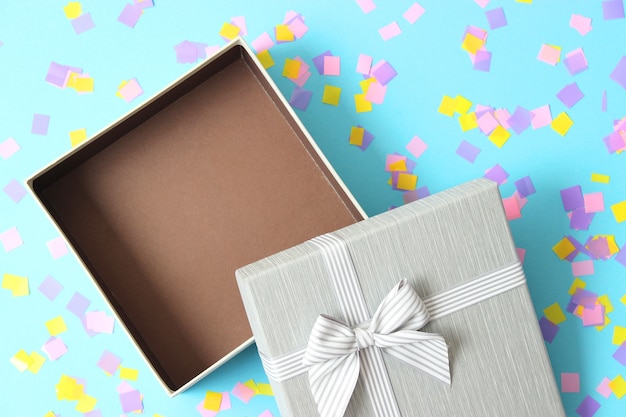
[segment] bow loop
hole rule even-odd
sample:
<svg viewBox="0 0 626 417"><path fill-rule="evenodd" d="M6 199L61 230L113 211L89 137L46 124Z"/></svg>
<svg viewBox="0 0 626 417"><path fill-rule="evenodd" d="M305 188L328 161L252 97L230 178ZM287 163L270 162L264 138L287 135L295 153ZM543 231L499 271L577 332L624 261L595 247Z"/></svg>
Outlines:
<svg viewBox="0 0 626 417"><path fill-rule="evenodd" d="M429 314L427 308L421 299L406 279L403 279L387 294L375 312L370 325L370 330L375 333L382 334L389 334L398 330L418 330L424 326L429 320Z"/></svg>

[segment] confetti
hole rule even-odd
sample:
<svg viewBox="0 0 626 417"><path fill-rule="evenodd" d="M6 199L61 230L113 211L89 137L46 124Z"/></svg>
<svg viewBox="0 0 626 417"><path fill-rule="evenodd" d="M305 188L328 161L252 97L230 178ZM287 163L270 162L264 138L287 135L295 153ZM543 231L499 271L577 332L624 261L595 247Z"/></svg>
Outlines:
<svg viewBox="0 0 626 417"><path fill-rule="evenodd" d="M123 367L121 366L119 367L120 371L119 376L122 379L126 380L135 381L138 379L138 375L139 371L136 369Z"/></svg>
<svg viewBox="0 0 626 417"><path fill-rule="evenodd" d="M85 13L71 20L71 23L75 33L77 34L81 34L95 27L95 25L93 21L90 13Z"/></svg>
<svg viewBox="0 0 626 417"><path fill-rule="evenodd" d="M567 69L570 75L575 75L580 73L588 69L588 64L582 48L579 48L566 54L566 56L563 62Z"/></svg>
<svg viewBox="0 0 626 417"><path fill-rule="evenodd" d="M16 227L13 227L1 233L0 234L0 241L5 251L6 252L10 252L23 245L23 241Z"/></svg>
<svg viewBox="0 0 626 417"><path fill-rule="evenodd" d="M507 22L503 7L499 7L485 12L489 25L492 30L507 26Z"/></svg>
<svg viewBox="0 0 626 417"><path fill-rule="evenodd" d="M370 112L373 110L372 102L368 101L365 94L355 94L354 96L355 104L355 108L357 113Z"/></svg>
<svg viewBox="0 0 626 417"><path fill-rule="evenodd" d="M296 86L289 100L291 106L299 110L306 111L313 95L313 92L298 86Z"/></svg>
<svg viewBox="0 0 626 417"><path fill-rule="evenodd" d="M85 128L81 128L73 131L70 131L69 134L71 145L73 147L75 147L79 145L84 142L87 138L87 133Z"/></svg>
<svg viewBox="0 0 626 417"><path fill-rule="evenodd" d="M67 326L61 315L54 318L46 322L45 324L51 336L56 336L67 331Z"/></svg>
<svg viewBox="0 0 626 417"><path fill-rule="evenodd" d="M256 53L262 52L268 50L274 46L274 42L271 37L267 32L264 32L256 38L251 42L251 46L252 46Z"/></svg>
<svg viewBox="0 0 626 417"><path fill-rule="evenodd" d="M602 7L604 20L608 20L621 19L625 17L624 11L623 0L608 0L602 2Z"/></svg>
<svg viewBox="0 0 626 417"><path fill-rule="evenodd" d="M59 337L53 337L45 343L42 349L47 356L48 354L49 359L53 361L57 360L61 357L66 354L68 350L62 339Z"/></svg>
<svg viewBox="0 0 626 417"><path fill-rule="evenodd" d="M324 75L339 76L340 74L340 63L341 61L339 56L324 56L324 66L323 73Z"/></svg>
<svg viewBox="0 0 626 417"><path fill-rule="evenodd" d="M87 330L92 332L99 333L103 333L112 334L114 329L114 317L110 316L107 316L105 312L101 311L93 311L85 314L85 326Z"/></svg>
<svg viewBox="0 0 626 417"><path fill-rule="evenodd" d="M538 60L553 66L557 65L560 61L561 48L555 45L543 44L537 57Z"/></svg>
<svg viewBox="0 0 626 417"><path fill-rule="evenodd" d="M176 55L176 59L177 63L195 63L206 58L206 52L207 44L186 40L174 46L174 48ZM124 84L117 88L118 90L124 86Z"/></svg>
<svg viewBox="0 0 626 417"><path fill-rule="evenodd" d="M369 75L371 68L373 60L374 59L370 56L363 54L359 54L358 60L357 63L356 72L365 75Z"/></svg>
<svg viewBox="0 0 626 417"><path fill-rule="evenodd" d="M275 65L275 63L273 59L268 50L265 50L260 52L256 55L262 65L265 69L268 69Z"/></svg>
<svg viewBox="0 0 626 417"><path fill-rule="evenodd" d="M46 245L53 259L58 259L64 256L69 253L69 251L64 239L62 237L58 237L51 240L46 243Z"/></svg>
<svg viewBox="0 0 626 417"><path fill-rule="evenodd" d="M16 141L12 138L9 138L4 141L0 143L0 156L5 160L9 159L13 155L20 150L20 147Z"/></svg>
<svg viewBox="0 0 626 417"><path fill-rule="evenodd" d="M118 368L120 367L122 360L120 357L114 354L105 349L97 363L97 366L105 372L109 376L114 375Z"/></svg>
<svg viewBox="0 0 626 417"><path fill-rule="evenodd" d="M561 136L565 136L573 125L574 124L570 117L565 112L561 112L551 123L551 128Z"/></svg>
<svg viewBox="0 0 626 417"><path fill-rule="evenodd" d="M610 78L619 84L622 88L626 89L626 55L620 59L619 62L610 74Z"/></svg>
<svg viewBox="0 0 626 417"><path fill-rule="evenodd" d="M623 201L612 205L610 206L611 210L617 222L620 223L626 220L626 200Z"/></svg>
<svg viewBox="0 0 626 417"><path fill-rule="evenodd" d="M128 103L132 101L138 97L144 92L136 78L133 78L127 81L123 81L118 87L116 95L121 98Z"/></svg>
<svg viewBox="0 0 626 417"><path fill-rule="evenodd" d="M413 24L424 14L425 10L421 5L416 2L415 2L403 13L403 17L408 23Z"/></svg>
<svg viewBox="0 0 626 417"><path fill-rule="evenodd" d="M50 119L50 115L38 114L34 114L31 129L32 134L47 136Z"/></svg>
<svg viewBox="0 0 626 417"><path fill-rule="evenodd" d="M580 392L580 375L577 373L569 373L561 372L561 392L566 393L575 393Z"/></svg>
<svg viewBox="0 0 626 417"><path fill-rule="evenodd" d="M564 104L569 108L573 107L574 105L584 97L584 95L576 83L566 85L557 95L557 98Z"/></svg>
<svg viewBox="0 0 626 417"><path fill-rule="evenodd" d="M621 376L623 375L619 375L616 377L608 383L608 385L617 398L620 399L625 395L626 395L626 380Z"/></svg>
<svg viewBox="0 0 626 417"><path fill-rule="evenodd" d="M548 343L552 343L555 337L559 330L559 326L552 323L544 317L540 317L539 324L544 340Z"/></svg>
<svg viewBox="0 0 626 417"><path fill-rule="evenodd" d="M14 203L18 203L26 196L27 192L23 186L16 179L12 179L8 184L3 187L4 192Z"/></svg>
<svg viewBox="0 0 626 417"><path fill-rule="evenodd" d="M78 2L67 2L69 3L65 6L63 8L66 18L70 19L74 19L80 16L82 12L82 8L80 3Z"/></svg>
<svg viewBox="0 0 626 417"><path fill-rule="evenodd" d="M591 26L592 19L576 14L572 14L569 24L571 28L575 29L580 35L584 36L588 34L592 29L592 24Z"/></svg>
<svg viewBox="0 0 626 417"><path fill-rule="evenodd" d="M463 140L460 144L456 151L457 154L468 161L473 164L476 159L481 150L481 149L468 142Z"/></svg>
<svg viewBox="0 0 626 417"><path fill-rule="evenodd" d="M247 404L252 398L256 394L253 390L248 387L240 382L238 382L235 386L231 392L233 395L243 402Z"/></svg>
<svg viewBox="0 0 626 417"><path fill-rule="evenodd" d="M402 32L397 22L395 21L394 21L379 29L379 33L381 37L384 41L387 41L400 35Z"/></svg>
<svg viewBox="0 0 626 417"><path fill-rule="evenodd" d="M137 23L143 12L143 8L133 4L128 3L125 6L120 15L119 15L117 20L121 23L133 29Z"/></svg>
<svg viewBox="0 0 626 417"><path fill-rule="evenodd" d="M219 32L219 35L224 39L228 41L232 40L237 37L240 33L241 32L241 28L234 24L227 22L222 25L222 26Z"/></svg>
<svg viewBox="0 0 626 417"><path fill-rule="evenodd" d="M290 30L289 26L285 24L275 25L275 35L276 43L294 42L295 38L294 33Z"/></svg>
<svg viewBox="0 0 626 417"><path fill-rule="evenodd" d="M322 100L323 103L332 105L337 106L339 103L341 92L341 88L339 87L329 85L325 85L324 88Z"/></svg>
<svg viewBox="0 0 626 417"><path fill-rule="evenodd" d="M85 313L91 302L91 301L78 292L75 292L66 306L66 309L74 314L76 317L81 318Z"/></svg>
<svg viewBox="0 0 626 417"><path fill-rule="evenodd" d="M361 9L363 13L367 14L376 9L376 6L373 0L355 0L358 5Z"/></svg>

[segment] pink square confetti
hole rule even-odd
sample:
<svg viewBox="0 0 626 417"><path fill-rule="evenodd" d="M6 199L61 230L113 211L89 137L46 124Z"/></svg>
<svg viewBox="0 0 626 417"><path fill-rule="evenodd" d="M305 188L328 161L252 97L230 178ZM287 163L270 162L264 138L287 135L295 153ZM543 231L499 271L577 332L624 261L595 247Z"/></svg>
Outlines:
<svg viewBox="0 0 626 417"><path fill-rule="evenodd" d="M241 36L245 36L248 34L246 21L245 16L237 16L231 18L231 23L236 26L240 29L240 34Z"/></svg>
<svg viewBox="0 0 626 417"><path fill-rule="evenodd" d="M221 404L220 407L220 411L230 410L232 407L231 403L230 394L227 392L221 392L222 396Z"/></svg>
<svg viewBox="0 0 626 417"><path fill-rule="evenodd" d="M5 160L7 159L20 150L20 146L18 144L13 138L9 137L8 139L0 143L0 156Z"/></svg>
<svg viewBox="0 0 626 417"><path fill-rule="evenodd" d="M478 118L477 121L479 128L483 134L488 135L496 128L499 124L495 117L491 113L487 112Z"/></svg>
<svg viewBox="0 0 626 417"><path fill-rule="evenodd" d="M355 0L358 5L361 9L363 13L367 14L375 9L376 9L376 5L374 4L373 0Z"/></svg>
<svg viewBox="0 0 626 417"><path fill-rule="evenodd" d="M494 113L496 119L503 128L509 130L510 126L507 121L508 121L511 116L508 110L504 109L497 109Z"/></svg>
<svg viewBox="0 0 626 417"><path fill-rule="evenodd" d="M66 346L60 337L53 337L45 343L42 349L48 356L50 360L56 360L66 354L68 350Z"/></svg>
<svg viewBox="0 0 626 417"><path fill-rule="evenodd" d="M394 164L398 162L403 161L406 163L407 159L406 156L399 155L395 154L390 154L386 156L386 162L385 171L390 172L392 171L390 165Z"/></svg>
<svg viewBox="0 0 626 417"><path fill-rule="evenodd" d="M261 413L258 417L274 417L272 413L268 410L265 410L265 411Z"/></svg>
<svg viewBox="0 0 626 417"><path fill-rule="evenodd" d="M577 31L580 35L584 36L589 33L592 29L591 23L593 19L580 15L576 14L572 14L569 24L569 26Z"/></svg>
<svg viewBox="0 0 626 417"><path fill-rule="evenodd" d="M107 316L105 312L101 311L93 311L85 314L85 319L86 329L98 333L103 333L112 334L114 329L114 316Z"/></svg>
<svg viewBox="0 0 626 417"><path fill-rule="evenodd" d="M593 193L588 193L583 195L584 204L584 208L586 213L592 213L601 212L605 210L604 204L603 193L601 192L597 192Z"/></svg>
<svg viewBox="0 0 626 417"><path fill-rule="evenodd" d="M424 152L428 147L428 145L420 138L418 136L414 136L411 140L406 146L406 148L415 158L419 158Z"/></svg>
<svg viewBox="0 0 626 417"><path fill-rule="evenodd" d="M58 259L66 255L69 251L65 242L62 237L58 237L51 240L46 243L46 244L53 258L54 259Z"/></svg>
<svg viewBox="0 0 626 417"><path fill-rule="evenodd" d="M204 399L202 399L198 405L197 404L196 409L201 416L204 417L214 417L218 415L219 411L208 410L204 408Z"/></svg>
<svg viewBox="0 0 626 417"><path fill-rule="evenodd" d="M296 18L288 24L289 29L294 35L296 39L300 39L307 33L309 29L302 19L298 18Z"/></svg>
<svg viewBox="0 0 626 417"><path fill-rule="evenodd" d="M604 305L598 304L591 308L584 308L582 315L583 326L600 326L604 325Z"/></svg>
<svg viewBox="0 0 626 417"><path fill-rule="evenodd" d="M135 388L133 388L131 384L126 381L122 381L116 388L116 391L120 394L127 392L129 392L135 390Z"/></svg>
<svg viewBox="0 0 626 417"><path fill-rule="evenodd" d="M489 4L490 0L474 0L476 4L477 4L482 8L484 8Z"/></svg>
<svg viewBox="0 0 626 417"><path fill-rule="evenodd" d="M518 202L515 197L509 197L502 200L506 216L509 221L517 219L522 217L521 210Z"/></svg>
<svg viewBox="0 0 626 417"><path fill-rule="evenodd" d="M580 378L579 373L567 373L563 372L561 375L561 392L566 393L575 393L580 392Z"/></svg>
<svg viewBox="0 0 626 417"><path fill-rule="evenodd" d="M557 65L560 59L561 50L553 46L547 44L543 44L537 57L538 60L553 66Z"/></svg>
<svg viewBox="0 0 626 417"><path fill-rule="evenodd" d="M402 32L397 22L395 21L394 21L389 24L379 29L378 31L381 37L384 41L387 41L401 34Z"/></svg>
<svg viewBox="0 0 626 417"><path fill-rule="evenodd" d="M274 42L270 35L266 32L264 32L251 42L253 49L258 53L262 52L269 49L274 46Z"/></svg>
<svg viewBox="0 0 626 417"><path fill-rule="evenodd" d="M118 356L105 349L97 363L97 366L105 372L110 375L114 375L122 362L122 358Z"/></svg>
<svg viewBox="0 0 626 417"><path fill-rule="evenodd" d="M253 390L240 382L238 382L235 386L231 392L233 395L246 404L253 398L255 394L254 390Z"/></svg>
<svg viewBox="0 0 626 417"><path fill-rule="evenodd" d="M596 389L597 392L605 398L609 398L612 393L612 389L610 388L609 383L612 381L606 377L601 381L601 382Z"/></svg>
<svg viewBox="0 0 626 417"><path fill-rule="evenodd" d="M526 249L520 248L516 248L516 250L518 257L519 260L523 265L526 254Z"/></svg>
<svg viewBox="0 0 626 417"><path fill-rule="evenodd" d="M421 5L416 2L409 7L403 14L404 19L411 24L413 24L424 14L425 10Z"/></svg>
<svg viewBox="0 0 626 417"><path fill-rule="evenodd" d="M387 86L384 86L377 82L373 82L375 83L370 84L365 97L366 100L379 105L383 103L387 90Z"/></svg>
<svg viewBox="0 0 626 417"><path fill-rule="evenodd" d="M341 60L339 56L324 56L324 66L323 75L340 76L340 68Z"/></svg>
<svg viewBox="0 0 626 417"><path fill-rule="evenodd" d="M357 65L356 72L365 75L369 75L371 68L373 60L374 59L370 56L363 54L359 54Z"/></svg>
<svg viewBox="0 0 626 417"><path fill-rule="evenodd" d="M593 260L587 260L581 261L572 262L571 266L572 268L572 275L578 277L583 276L590 275L594 274L594 267Z"/></svg>
<svg viewBox="0 0 626 417"><path fill-rule="evenodd" d="M13 227L4 232L0 234L0 242L2 242L5 252L9 252L23 245L22 239L16 227Z"/></svg>
<svg viewBox="0 0 626 417"><path fill-rule="evenodd" d="M549 126L552 122L552 117L550 107L549 105L545 105L530 111L532 128L535 130L542 127Z"/></svg>
<svg viewBox="0 0 626 417"><path fill-rule="evenodd" d="M123 87L118 90L123 99L128 103L143 94L143 90L136 78L133 78L127 82Z"/></svg>

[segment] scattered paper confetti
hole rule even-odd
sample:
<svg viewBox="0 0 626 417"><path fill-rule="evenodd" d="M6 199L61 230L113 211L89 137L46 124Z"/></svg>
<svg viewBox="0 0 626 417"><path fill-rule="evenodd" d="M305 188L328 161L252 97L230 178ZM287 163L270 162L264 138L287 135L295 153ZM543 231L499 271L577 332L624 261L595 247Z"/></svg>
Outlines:
<svg viewBox="0 0 626 417"><path fill-rule="evenodd" d="M131 381L135 381L138 379L138 375L139 371L137 369L120 366L119 369L120 370L119 377L122 379Z"/></svg>
<svg viewBox="0 0 626 417"><path fill-rule="evenodd" d="M274 42L271 37L267 32L263 32L263 33L256 38L256 39L251 42L251 46L252 46L256 53L262 52L268 50L274 46Z"/></svg>
<svg viewBox="0 0 626 417"><path fill-rule="evenodd" d="M561 392L566 393L573 393L580 392L580 377L579 373L569 373L561 372Z"/></svg>
<svg viewBox="0 0 626 417"><path fill-rule="evenodd" d="M402 31L400 27L396 21L394 21L379 29L379 33L381 37L384 41L387 41L395 37L396 37L402 33Z"/></svg>
<svg viewBox="0 0 626 417"><path fill-rule="evenodd" d="M254 390L251 389L245 385L240 382L239 381L231 391L233 395L243 402L247 404L252 398L255 394Z"/></svg>
<svg viewBox="0 0 626 417"><path fill-rule="evenodd" d="M355 0L358 5L361 9L363 13L367 14L376 9L376 6L373 0Z"/></svg>
<svg viewBox="0 0 626 417"><path fill-rule="evenodd" d="M69 3L65 6L63 8L66 18L70 19L74 19L78 17L82 14L82 8L80 3L78 2L67 2Z"/></svg>
<svg viewBox="0 0 626 417"><path fill-rule="evenodd" d="M207 44L186 40L174 46L174 51L175 49L177 63L195 63L206 58L207 54L206 53ZM123 85L117 88L119 90Z"/></svg>
<svg viewBox="0 0 626 417"><path fill-rule="evenodd" d="M584 95L576 83L566 85L563 89L561 89L557 95L558 99L569 108L573 107L574 105L584 97Z"/></svg>
<svg viewBox="0 0 626 417"><path fill-rule="evenodd" d="M71 20L72 26L76 34L80 34L85 32L95 27L93 20L90 13L85 13Z"/></svg>
<svg viewBox="0 0 626 417"><path fill-rule="evenodd" d="M47 136L50 119L50 115L38 114L34 114L31 129L32 134Z"/></svg>
<svg viewBox="0 0 626 417"><path fill-rule="evenodd" d="M313 92L298 86L296 86L289 100L291 106L302 111L306 111L313 95Z"/></svg>
<svg viewBox="0 0 626 417"><path fill-rule="evenodd" d="M134 4L127 3L125 6L120 15L119 15L117 20L121 23L133 29L137 23L143 12L143 8Z"/></svg>
<svg viewBox="0 0 626 417"><path fill-rule="evenodd" d="M578 14L572 14L569 24L571 28L575 29L580 35L584 36L588 34L592 29L592 24L591 26L592 19Z"/></svg>
<svg viewBox="0 0 626 417"><path fill-rule="evenodd" d="M610 75L610 78L618 83L622 88L626 89L626 55L620 59L620 60Z"/></svg>
<svg viewBox="0 0 626 417"><path fill-rule="evenodd" d="M60 293L62 291L63 287L59 282L52 277L53 276L48 275L42 282L39 286L38 289L43 295L51 301L54 301Z"/></svg>
<svg viewBox="0 0 626 417"><path fill-rule="evenodd" d="M87 313L84 315L85 321L85 326L87 330L97 333L103 333L112 334L114 329L114 316L107 316L105 312L101 311L93 311Z"/></svg>
<svg viewBox="0 0 626 417"><path fill-rule="evenodd" d="M78 292L75 292L68 303L66 307L67 310L73 313L76 317L81 318L85 313L91 302L91 301Z"/></svg>
<svg viewBox="0 0 626 417"><path fill-rule="evenodd" d="M544 340L548 343L552 343L554 339L560 328L559 326L552 323L544 317L540 317L539 324Z"/></svg>
<svg viewBox="0 0 626 417"><path fill-rule="evenodd" d="M3 187L4 193L15 203L19 203L27 194L26 189L16 179L12 179L8 184Z"/></svg>
<svg viewBox="0 0 626 417"><path fill-rule="evenodd" d="M1 233L0 234L0 241L5 251L6 252L10 252L23 245L23 241L16 227L13 227Z"/></svg>
<svg viewBox="0 0 626 417"><path fill-rule="evenodd" d="M503 7L497 7L499 8L492 9L485 12L489 25L492 30L507 26L507 22Z"/></svg>
<svg viewBox="0 0 626 417"><path fill-rule="evenodd" d="M53 361L57 360L61 357L67 353L68 349L60 337L53 337L47 341L41 349L48 355L49 359Z"/></svg>
<svg viewBox="0 0 626 417"><path fill-rule="evenodd" d="M421 5L416 2L415 2L403 13L403 17L408 23L413 24L424 14L425 10Z"/></svg>
<svg viewBox="0 0 626 417"><path fill-rule="evenodd" d="M5 160L9 159L13 155L21 149L19 145L13 138L9 138L4 141L0 143L0 156Z"/></svg>
<svg viewBox="0 0 626 417"><path fill-rule="evenodd" d="M123 81L118 87L116 95L121 98L128 103L135 99L143 94L143 90L135 77L127 81Z"/></svg>
<svg viewBox="0 0 626 417"><path fill-rule="evenodd" d="M275 63L272 57L269 52L269 50L265 50L260 52L256 55L262 65L265 69L268 69L275 65Z"/></svg>
<svg viewBox="0 0 626 417"><path fill-rule="evenodd" d="M67 245L62 237L57 237L47 242L46 245L50 253L54 259L58 259L64 256L69 253Z"/></svg>
<svg viewBox="0 0 626 417"><path fill-rule="evenodd" d="M46 322L45 324L51 336L56 336L67 331L67 327L65 322L61 315L54 318Z"/></svg>
<svg viewBox="0 0 626 417"><path fill-rule="evenodd" d="M566 56L563 62L567 69L570 75L575 75L580 73L588 69L588 63L581 47L577 49L566 54Z"/></svg>
<svg viewBox="0 0 626 417"><path fill-rule="evenodd" d="M324 56L324 66L323 73L324 75L339 76L340 74L340 63L341 61L339 56Z"/></svg>
<svg viewBox="0 0 626 417"><path fill-rule="evenodd" d="M473 164L476 159L481 150L481 149L472 144L468 142L463 140L460 144L456 151L457 154L468 161Z"/></svg>
<svg viewBox="0 0 626 417"><path fill-rule="evenodd" d="M120 357L105 349L97 363L97 366L103 370L106 374L110 376L115 374L118 368L120 367L122 360Z"/></svg>
<svg viewBox="0 0 626 417"><path fill-rule="evenodd" d="M625 17L624 10L623 0L608 0L602 2L602 7L604 20L622 19Z"/></svg>
<svg viewBox="0 0 626 417"><path fill-rule="evenodd" d="M561 112L552 122L551 125L552 129L562 136L565 136L573 125L574 124L570 117L565 112Z"/></svg>
<svg viewBox="0 0 626 417"><path fill-rule="evenodd" d="M322 100L323 103L332 105L337 106L339 103L341 92L341 88L339 87L329 85L325 85L324 88Z"/></svg>
<svg viewBox="0 0 626 417"><path fill-rule="evenodd" d="M557 65L560 61L561 48L555 45L543 44L537 57L538 60L553 66Z"/></svg>

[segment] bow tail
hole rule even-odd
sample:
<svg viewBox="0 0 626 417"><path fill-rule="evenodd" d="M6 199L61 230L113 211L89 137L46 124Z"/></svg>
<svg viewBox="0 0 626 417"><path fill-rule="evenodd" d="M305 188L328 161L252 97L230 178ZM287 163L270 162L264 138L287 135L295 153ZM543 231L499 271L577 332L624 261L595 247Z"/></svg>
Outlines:
<svg viewBox="0 0 626 417"><path fill-rule="evenodd" d="M450 386L451 380L448 353L448 348L442 337L437 337L429 340L424 340L417 343L389 346L382 349L387 353L391 355L445 383Z"/></svg>
<svg viewBox="0 0 626 417"><path fill-rule="evenodd" d="M317 364L311 366L308 373L312 393L317 405L319 413L321 417L342 417L345 413L356 385L359 375L360 367L358 351L350 354Z"/></svg>

